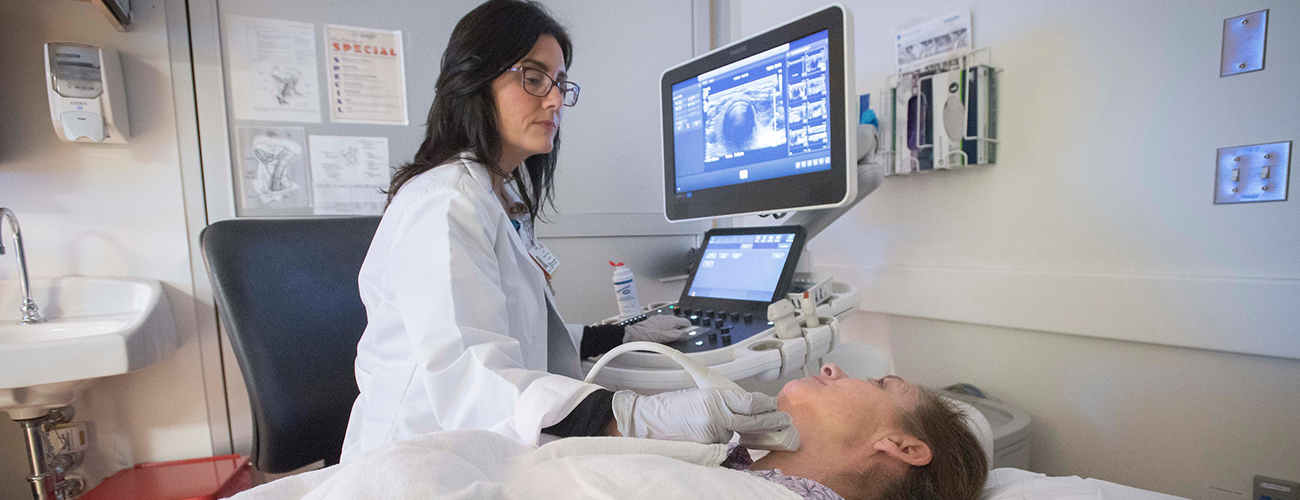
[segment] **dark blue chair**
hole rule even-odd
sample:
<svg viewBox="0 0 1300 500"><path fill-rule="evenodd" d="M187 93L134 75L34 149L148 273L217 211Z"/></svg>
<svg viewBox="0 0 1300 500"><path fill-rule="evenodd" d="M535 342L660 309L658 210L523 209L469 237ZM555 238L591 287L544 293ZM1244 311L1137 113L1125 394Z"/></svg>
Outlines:
<svg viewBox="0 0 1300 500"><path fill-rule="evenodd" d="M232 346L247 387L254 420L254 440L251 460L257 469L266 473L284 473L323 460L327 466L338 463L351 407L358 394L353 370L357 344L368 322L359 294L358 273L381 218L375 217L293 219L241 219L222 221L208 226L199 236L222 324Z"/></svg>

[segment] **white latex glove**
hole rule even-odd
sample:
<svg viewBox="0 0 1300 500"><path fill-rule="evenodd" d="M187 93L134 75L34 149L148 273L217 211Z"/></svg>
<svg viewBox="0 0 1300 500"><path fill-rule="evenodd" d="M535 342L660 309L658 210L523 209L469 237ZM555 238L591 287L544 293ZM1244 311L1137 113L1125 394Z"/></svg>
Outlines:
<svg viewBox="0 0 1300 500"><path fill-rule="evenodd" d="M613 398L612 407L618 430L623 436L704 443L727 443L732 437L733 432L748 433L777 431L792 425L792 418L786 413L777 411L777 399L765 394L714 388L695 389L645 396L626 390L616 392Z"/></svg>
<svg viewBox="0 0 1300 500"><path fill-rule="evenodd" d="M660 343L667 343L676 341L685 336L691 325L690 321L685 318L669 315L653 315L642 321L625 327L623 341L624 343L636 341L646 341Z"/></svg>

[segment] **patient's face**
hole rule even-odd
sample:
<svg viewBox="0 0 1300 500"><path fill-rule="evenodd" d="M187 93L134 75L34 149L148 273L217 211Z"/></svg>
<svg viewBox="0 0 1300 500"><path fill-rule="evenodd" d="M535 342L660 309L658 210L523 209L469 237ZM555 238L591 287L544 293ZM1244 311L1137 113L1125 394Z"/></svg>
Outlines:
<svg viewBox="0 0 1300 500"><path fill-rule="evenodd" d="M880 379L856 379L848 377L835 363L828 363L822 367L817 376L803 378L786 383L778 395L778 407L791 415L802 439L831 440L849 442L871 437L880 431L896 428L896 415L914 409L920 400L918 387L896 376L887 376Z"/></svg>

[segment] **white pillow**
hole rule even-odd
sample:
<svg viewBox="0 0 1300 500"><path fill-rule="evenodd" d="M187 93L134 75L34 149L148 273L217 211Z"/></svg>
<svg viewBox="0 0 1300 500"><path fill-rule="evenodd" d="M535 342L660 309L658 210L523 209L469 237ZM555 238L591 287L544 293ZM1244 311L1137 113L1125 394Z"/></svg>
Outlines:
<svg viewBox="0 0 1300 500"><path fill-rule="evenodd" d="M1075 476L1050 477L1045 475L1013 468L999 468L990 472L981 500L1187 500L1180 497L1134 488L1096 479L1085 479Z"/></svg>

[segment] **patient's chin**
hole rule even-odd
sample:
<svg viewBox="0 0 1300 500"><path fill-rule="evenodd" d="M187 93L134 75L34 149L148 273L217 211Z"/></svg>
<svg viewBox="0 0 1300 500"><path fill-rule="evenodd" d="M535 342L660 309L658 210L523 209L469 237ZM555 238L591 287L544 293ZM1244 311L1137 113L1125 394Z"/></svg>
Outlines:
<svg viewBox="0 0 1300 500"><path fill-rule="evenodd" d="M777 396L778 409L787 412L794 406L793 401L802 400L814 393L809 392L822 384L814 378L801 378L786 383L779 392Z"/></svg>

